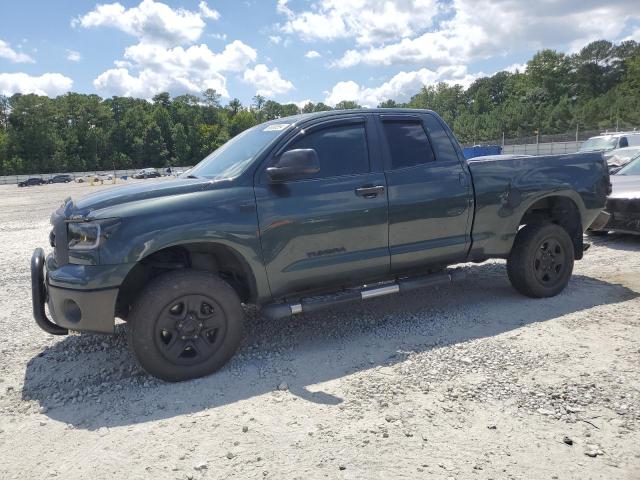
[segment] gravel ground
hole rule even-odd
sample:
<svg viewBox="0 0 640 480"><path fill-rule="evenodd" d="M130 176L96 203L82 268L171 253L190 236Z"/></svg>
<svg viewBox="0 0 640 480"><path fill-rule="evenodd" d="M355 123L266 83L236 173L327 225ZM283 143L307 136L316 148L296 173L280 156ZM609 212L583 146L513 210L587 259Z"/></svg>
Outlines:
<svg viewBox="0 0 640 480"><path fill-rule="evenodd" d="M53 337L39 330L31 318L29 260L33 248L47 244L49 214L68 195L79 196L99 188L72 184L19 189L14 186L0 186L0 325L6 333L0 349L0 478L129 478L234 478L625 479L640 479L640 237L616 235L596 240L583 261L577 262L573 279L561 296L537 301L520 296L509 286L503 261L464 267L469 276L452 286L382 299L286 320L267 321L250 310L245 342L230 364L213 376L179 384L165 384L143 373L127 349L122 324L116 336L80 335Z"/></svg>

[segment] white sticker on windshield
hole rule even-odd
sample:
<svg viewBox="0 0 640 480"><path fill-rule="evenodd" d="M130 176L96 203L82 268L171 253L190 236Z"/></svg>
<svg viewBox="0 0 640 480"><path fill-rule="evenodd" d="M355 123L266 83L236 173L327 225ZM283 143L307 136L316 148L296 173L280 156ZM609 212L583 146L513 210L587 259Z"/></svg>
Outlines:
<svg viewBox="0 0 640 480"><path fill-rule="evenodd" d="M291 124L282 123L280 124L272 124L267 126L263 131L279 131L283 130L289 126Z"/></svg>

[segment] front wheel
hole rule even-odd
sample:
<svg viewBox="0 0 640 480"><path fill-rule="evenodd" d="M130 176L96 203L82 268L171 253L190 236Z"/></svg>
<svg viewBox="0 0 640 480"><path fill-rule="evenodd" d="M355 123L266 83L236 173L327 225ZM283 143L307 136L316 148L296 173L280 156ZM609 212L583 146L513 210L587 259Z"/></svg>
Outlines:
<svg viewBox="0 0 640 480"><path fill-rule="evenodd" d="M525 225L517 234L512 251L507 261L507 271L510 282L517 291L529 297L540 298L555 296L565 288L572 274L574 262L574 247L570 237L565 229L555 223Z"/></svg>
<svg viewBox="0 0 640 480"><path fill-rule="evenodd" d="M135 355L144 369L150 374L166 381L182 381L207 375L219 369L233 356L241 341L244 321L244 311L237 293L225 282L216 276L203 272L185 270L168 273L153 280L143 291L135 303L128 318L128 341Z"/></svg>

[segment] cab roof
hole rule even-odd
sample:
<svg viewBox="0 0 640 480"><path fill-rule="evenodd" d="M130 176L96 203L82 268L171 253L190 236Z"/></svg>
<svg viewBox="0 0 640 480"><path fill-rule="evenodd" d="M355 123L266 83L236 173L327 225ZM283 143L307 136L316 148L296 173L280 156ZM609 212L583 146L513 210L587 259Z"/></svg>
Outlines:
<svg viewBox="0 0 640 480"><path fill-rule="evenodd" d="M271 120L264 123L287 123L296 124L318 118L329 118L333 116L338 116L348 114L393 114L405 114L418 113L422 114L427 113L436 113L431 110L423 109L391 108L363 108L361 109L335 110L300 114Z"/></svg>

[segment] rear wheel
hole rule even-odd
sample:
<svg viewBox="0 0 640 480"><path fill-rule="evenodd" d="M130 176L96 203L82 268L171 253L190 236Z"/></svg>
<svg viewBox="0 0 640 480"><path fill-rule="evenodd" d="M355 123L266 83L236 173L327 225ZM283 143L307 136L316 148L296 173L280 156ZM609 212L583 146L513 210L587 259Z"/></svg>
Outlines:
<svg viewBox="0 0 640 480"><path fill-rule="evenodd" d="M514 288L522 294L535 298L539 298L555 296L565 288L572 274L574 259L574 246L566 230L557 224L529 224L518 232L511 254L507 262L507 270L509 278Z"/></svg>
<svg viewBox="0 0 640 480"><path fill-rule="evenodd" d="M156 279L147 286L136 301L128 318L128 337L130 346L143 368L150 374L167 381L180 381L205 376L219 369L231 358L239 346L242 336L244 314L238 294L225 282L209 273L185 270L166 274Z"/></svg>

